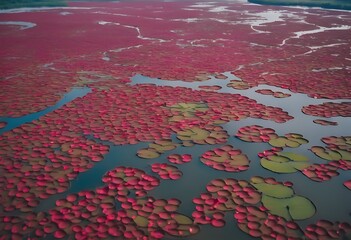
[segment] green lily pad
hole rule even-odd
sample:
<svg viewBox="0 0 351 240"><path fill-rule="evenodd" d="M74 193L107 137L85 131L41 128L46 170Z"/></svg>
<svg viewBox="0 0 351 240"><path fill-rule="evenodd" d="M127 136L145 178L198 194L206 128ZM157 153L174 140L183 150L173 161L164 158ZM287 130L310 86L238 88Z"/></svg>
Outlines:
<svg viewBox="0 0 351 240"><path fill-rule="evenodd" d="M172 214L172 218L179 224L181 225L188 224L193 224L193 220L190 218L184 215L179 213L174 213L176 214Z"/></svg>
<svg viewBox="0 0 351 240"><path fill-rule="evenodd" d="M293 173L299 171L297 170L302 170L310 166L310 165L311 164L307 163L308 158L302 155L290 152L279 152L275 155L267 156L267 157L260 160L262 167L277 173Z"/></svg>
<svg viewBox="0 0 351 240"><path fill-rule="evenodd" d="M294 161L301 162L303 162L308 161L308 157L307 157L303 155L298 154L291 152L278 152L277 154L281 156L287 157L288 158Z"/></svg>
<svg viewBox="0 0 351 240"><path fill-rule="evenodd" d="M166 151L169 151L174 149L178 146L170 140L160 140L153 143L149 144L149 148L155 149L157 152L162 153Z"/></svg>
<svg viewBox="0 0 351 240"><path fill-rule="evenodd" d="M326 160L332 161L335 160L340 160L342 156L341 155L338 151L330 150L328 150L322 147L317 146L313 146L310 150L317 156Z"/></svg>
<svg viewBox="0 0 351 240"><path fill-rule="evenodd" d="M146 227L148 226L148 222L149 222L147 218L142 216L135 216L137 217L133 218L133 221L138 225L136 226L142 227Z"/></svg>
<svg viewBox="0 0 351 240"><path fill-rule="evenodd" d="M156 150L151 148L146 148L148 149L141 149L137 152L137 156L141 158L150 159L156 158L160 156L160 155Z"/></svg>
<svg viewBox="0 0 351 240"><path fill-rule="evenodd" d="M171 110L172 111L177 111L185 113L186 112L191 112L193 113L197 111L204 112L208 110L208 106L204 103L179 103L174 105L173 105L169 107Z"/></svg>
<svg viewBox="0 0 351 240"><path fill-rule="evenodd" d="M294 192L292 188L285 186L281 184L277 184L261 183L251 183L254 187L264 195L276 198L289 198L293 196L294 194Z"/></svg>
<svg viewBox="0 0 351 240"><path fill-rule="evenodd" d="M307 219L311 217L316 213L316 209L313 203L308 199L304 197L297 195L287 198L276 198L266 195L262 195L262 203L272 214L280 216L288 220L302 220Z"/></svg>
<svg viewBox="0 0 351 240"><path fill-rule="evenodd" d="M344 160L349 161L347 160L351 160L351 152L349 151L341 150L337 150L337 152L341 155L341 159Z"/></svg>
<svg viewBox="0 0 351 240"><path fill-rule="evenodd" d="M206 130L202 129L198 127L194 127L186 130L180 131L177 132L177 138L184 141L193 140L191 141L198 140L203 140L207 138L210 134L210 132Z"/></svg>
<svg viewBox="0 0 351 240"><path fill-rule="evenodd" d="M274 147L290 147L295 148L300 146L300 144L298 142L292 141L288 139L285 137L277 137L279 138L271 139L269 142L270 145Z"/></svg>
<svg viewBox="0 0 351 240"><path fill-rule="evenodd" d="M271 139L269 142L270 145L276 147L287 147L296 148L300 146L301 144L305 144L308 143L308 140L303 138L302 134L290 133L283 136Z"/></svg>

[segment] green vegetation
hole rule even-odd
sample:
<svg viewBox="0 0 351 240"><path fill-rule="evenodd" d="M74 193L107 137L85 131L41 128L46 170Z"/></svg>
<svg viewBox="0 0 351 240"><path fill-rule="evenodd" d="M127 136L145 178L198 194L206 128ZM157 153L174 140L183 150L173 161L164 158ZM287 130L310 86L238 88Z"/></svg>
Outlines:
<svg viewBox="0 0 351 240"><path fill-rule="evenodd" d="M0 0L0 9L20 8L23 7L47 7L62 6L66 6L66 1L64 0Z"/></svg>
<svg viewBox="0 0 351 240"><path fill-rule="evenodd" d="M323 8L336 9L351 10L351 1L347 0L248 0L248 2L253 3L260 4L275 5L296 6L321 7Z"/></svg>

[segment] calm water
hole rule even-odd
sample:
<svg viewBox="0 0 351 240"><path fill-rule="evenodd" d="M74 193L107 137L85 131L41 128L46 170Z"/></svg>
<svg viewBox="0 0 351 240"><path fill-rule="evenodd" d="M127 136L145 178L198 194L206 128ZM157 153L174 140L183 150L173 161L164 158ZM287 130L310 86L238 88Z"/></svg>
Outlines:
<svg viewBox="0 0 351 240"><path fill-rule="evenodd" d="M320 137L333 135L338 136L351 134L348 125L350 118L338 117L327 119L338 122L339 126L321 126L312 122L316 117L306 115L301 112L301 107L310 104L318 104L330 100L313 99L303 94L293 93L285 89L263 85L247 90L236 90L225 86L229 80L240 80L229 73L225 73L229 78L225 80L213 79L203 82L190 83L181 81L165 81L137 75L132 79L132 84L147 84L151 83L161 86L181 86L199 90L199 86L219 85L223 88L217 92L230 93L239 93L266 105L280 107L296 118L285 123L277 123L266 120L249 118L239 121L232 121L222 125L227 131L230 137L227 143L242 150L251 161L249 170L238 173L230 173L211 169L199 161L200 156L205 152L221 145L195 145L191 147L179 147L162 155L158 158L150 160L144 160L137 157L136 153L139 149L147 147L148 143L141 143L134 145L116 146L108 142L101 142L110 145L110 151L101 162L96 163L93 168L81 174L72 182L69 191L54 196L42 202L37 210L46 211L53 207L56 200L65 197L69 194L85 190L92 190L103 185L101 178L108 171L119 166L126 166L139 168L152 175L151 164L167 162L167 155L174 153L183 154L191 154L193 158L192 162L176 166L183 172L183 176L177 180L162 180L158 188L150 191L150 195L156 198L177 198L183 201L178 211L190 216L196 206L192 202L193 198L198 196L205 191L206 184L216 178L233 178L247 180L254 176L273 177L280 181L294 181L294 189L297 194L307 197L316 205L317 213L310 219L298 222L301 228L320 219L327 219L333 221L350 221L350 216L347 210L351 199L345 198L350 192L341 184L350 178L350 173L340 171L340 175L327 182L320 183L312 181L299 172L291 174L276 174L261 167L257 153L270 148L269 143L246 143L233 136L240 127L256 124L275 129L279 136L291 132L302 133L310 142L295 149L287 149L287 150L307 155L311 162L322 163L308 149L314 145L323 145L320 141ZM200 233L188 239L210 239L219 238L224 240L232 239L227 236L235 236L239 239L252 239L237 228L232 211L226 213L227 225L223 228L214 228L210 226L201 226ZM262 95L254 91L258 89L269 89L291 94L291 97L278 99L271 96ZM84 88L76 92L72 92L65 96L65 102L88 93L89 89ZM336 196L328 199L324 196ZM174 135L173 141L178 142ZM339 102L345 100L333 100ZM62 99L60 103L64 104Z"/></svg>

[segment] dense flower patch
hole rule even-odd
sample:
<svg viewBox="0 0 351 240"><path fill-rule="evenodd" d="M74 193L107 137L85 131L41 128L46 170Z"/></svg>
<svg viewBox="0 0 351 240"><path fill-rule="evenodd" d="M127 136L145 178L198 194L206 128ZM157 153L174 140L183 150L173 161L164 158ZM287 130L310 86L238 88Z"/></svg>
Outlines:
<svg viewBox="0 0 351 240"><path fill-rule="evenodd" d="M301 190L291 182L284 182L284 173L306 175L305 181L323 182L351 169L350 136L321 138L327 146L321 147L302 132L292 132L288 129L280 136L274 128L252 125L238 128L235 138L227 130L227 124L246 119L285 125L295 117L281 107L267 106L240 93L262 84L274 86L305 94L312 98L345 99L341 102L305 106L302 110L305 114L323 117L350 117L350 92L349 69L350 21L349 14L315 9L292 9L235 3L155 2L70 3L71 8L0 14L1 45L0 62L0 130L8 128L16 118L39 112L54 105L75 87L89 87L91 92L66 104L58 109L0 134L0 221L1 239L66 239L157 239L177 237L190 239L207 224L217 228L235 225L250 236L265 239L341 238L350 236L351 226L347 222L319 220L303 229L299 224L299 220L308 220L318 212L318 205L311 199L298 194ZM110 156L117 145L127 148L139 143L146 144L133 152L135 158L126 166L111 167L99 180L99 187L71 191L71 184ZM165 198L153 196L165 184L178 184L189 179L184 169L191 166L201 168L207 176L219 176L200 186L195 186L197 191L206 191L185 201L173 197ZM164 81L181 80L189 84L204 83L214 77L219 81L215 84L198 86L197 90L180 86L173 87L150 84L131 84L131 78L137 74L160 79ZM255 177L239 180L233 175L224 178L219 174L250 174L257 168L276 177ZM281 98L293 95L264 88L255 92ZM334 122L318 119L314 123L334 126ZM241 80L228 80L225 72L231 72ZM342 180L346 191L351 188L350 180ZM309 149L314 160L301 153ZM226 221L226 212L231 212L233 221ZM202 177L193 175L194 183ZM116 155L117 164L123 156ZM274 14L275 21L266 16ZM255 146L266 150L258 152ZM29 22L27 29L20 27Z"/></svg>

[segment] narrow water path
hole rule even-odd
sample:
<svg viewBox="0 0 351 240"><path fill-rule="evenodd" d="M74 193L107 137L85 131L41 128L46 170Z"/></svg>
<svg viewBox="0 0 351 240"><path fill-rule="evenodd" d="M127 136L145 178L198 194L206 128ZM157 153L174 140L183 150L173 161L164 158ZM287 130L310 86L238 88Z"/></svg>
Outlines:
<svg viewBox="0 0 351 240"><path fill-rule="evenodd" d="M58 109L67 103L68 103L79 97L82 97L91 92L91 89L88 87L74 87L68 93L64 94L60 100L54 105L47 108L41 111L25 115L21 117L0 117L0 122L6 122L7 124L5 127L0 129L0 135L17 127L23 124L31 122L38 119L48 113Z"/></svg>

